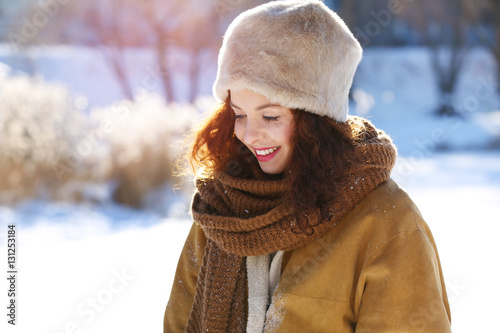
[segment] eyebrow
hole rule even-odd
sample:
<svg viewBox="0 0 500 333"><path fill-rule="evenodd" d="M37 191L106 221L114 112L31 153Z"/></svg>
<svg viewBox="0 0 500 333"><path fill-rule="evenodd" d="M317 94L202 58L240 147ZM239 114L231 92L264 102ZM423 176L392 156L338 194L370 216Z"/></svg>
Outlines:
<svg viewBox="0 0 500 333"><path fill-rule="evenodd" d="M279 104L273 103L268 103L257 107L256 110L259 111L269 107L283 107ZM242 110L242 109L231 102L230 101L230 106L237 109Z"/></svg>

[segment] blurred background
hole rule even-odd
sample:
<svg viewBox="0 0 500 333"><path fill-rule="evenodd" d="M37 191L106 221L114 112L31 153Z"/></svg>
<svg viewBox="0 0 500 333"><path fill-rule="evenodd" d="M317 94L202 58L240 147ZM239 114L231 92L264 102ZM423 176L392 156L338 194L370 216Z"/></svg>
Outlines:
<svg viewBox="0 0 500 333"><path fill-rule="evenodd" d="M190 226L189 205L193 188L190 176L174 176L174 165L185 147L186 135L215 104L210 92L217 68L217 56L225 29L239 13L267 1L249 0L86 0L0 0L0 252L6 253L7 225L16 225L18 252L18 322L14 328L3 319L1 325L15 332L107 332L111 330L161 332L163 315L180 251ZM453 332L494 331L497 326L487 319L500 311L495 265L500 249L496 236L500 229L500 0L333 0L324 2L344 20L364 48L363 59L356 74L351 92L350 113L364 116L392 136L400 154L392 176L416 202L434 234L440 254L452 310ZM414 319L416 330L425 332L426 319L433 316L432 309L417 309ZM0 295L9 289L3 278ZM2 295L1 305L9 299Z"/></svg>

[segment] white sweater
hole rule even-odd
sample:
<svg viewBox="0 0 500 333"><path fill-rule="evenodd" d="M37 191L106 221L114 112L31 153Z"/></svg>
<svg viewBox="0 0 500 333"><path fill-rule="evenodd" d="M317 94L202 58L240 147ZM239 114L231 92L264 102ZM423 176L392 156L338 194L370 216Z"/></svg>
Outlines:
<svg viewBox="0 0 500 333"><path fill-rule="evenodd" d="M248 303L248 310L247 333L262 333L265 325L266 315L270 302L271 297L278 285L281 274L281 266L283 255L283 251L278 251L271 254L259 256L251 256L247 257L246 265L247 267L248 289L249 296Z"/></svg>

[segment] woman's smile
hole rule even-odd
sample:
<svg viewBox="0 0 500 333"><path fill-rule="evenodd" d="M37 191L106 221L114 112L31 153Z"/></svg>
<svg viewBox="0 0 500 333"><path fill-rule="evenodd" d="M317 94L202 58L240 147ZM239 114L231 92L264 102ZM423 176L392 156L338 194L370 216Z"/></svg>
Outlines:
<svg viewBox="0 0 500 333"><path fill-rule="evenodd" d="M254 148L255 154L257 159L261 162L268 162L278 154L280 147L278 146L279 147L267 148Z"/></svg>

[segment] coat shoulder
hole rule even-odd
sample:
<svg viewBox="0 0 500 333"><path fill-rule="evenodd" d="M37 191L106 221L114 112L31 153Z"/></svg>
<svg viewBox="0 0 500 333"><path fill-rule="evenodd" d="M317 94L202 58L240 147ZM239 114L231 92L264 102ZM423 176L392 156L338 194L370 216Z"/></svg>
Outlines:
<svg viewBox="0 0 500 333"><path fill-rule="evenodd" d="M422 232L429 241L433 242L430 230L421 213L406 191L401 188L394 180L391 179L381 184L360 201L357 205L346 217L344 222L344 228L350 229L355 228L360 232L366 234L369 238L371 244L379 245L402 233L409 233Z"/></svg>

